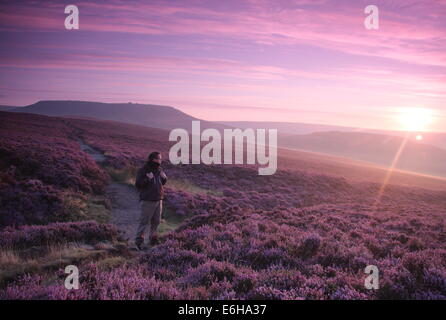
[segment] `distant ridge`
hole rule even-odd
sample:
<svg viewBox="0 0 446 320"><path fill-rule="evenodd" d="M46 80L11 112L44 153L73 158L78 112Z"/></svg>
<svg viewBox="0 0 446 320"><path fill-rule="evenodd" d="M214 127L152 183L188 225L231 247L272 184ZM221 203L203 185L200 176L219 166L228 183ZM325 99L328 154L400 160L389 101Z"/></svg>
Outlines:
<svg viewBox="0 0 446 320"><path fill-rule="evenodd" d="M396 168L414 172L442 177L446 177L446 150L412 139L408 139L404 144L404 137L385 135L375 133L353 132L317 132L305 135L291 135L280 137L279 145L290 148L327 154L374 163L388 167L390 167L397 156L398 150L403 146L396 162Z"/></svg>
<svg viewBox="0 0 446 320"><path fill-rule="evenodd" d="M49 101L40 101L32 105L10 109L6 111L30 113L52 116L64 116L83 117L110 120L164 129L183 128L190 131L192 120L200 120L185 113L173 107L160 105L129 103L109 103L82 101L74 101L64 100L58 101L53 100ZM226 128L227 126L202 120L201 121L202 128L214 128L219 129Z"/></svg>
<svg viewBox="0 0 446 320"><path fill-rule="evenodd" d="M51 116L106 120L168 130L178 128L191 129L191 121L200 120L202 129L213 128L220 130L227 128L277 128L279 133L278 140L278 146L283 147L321 153L373 163L389 167L395 158L396 153L402 144L404 131L386 131L314 124L283 122L269 122L241 121L215 122L205 121L191 116L173 107L149 104L123 103L108 103L81 101L40 101L34 104L23 107L14 107L0 106L11 112L31 113ZM412 133L399 158L396 168L440 177L446 177L446 144L446 133L422 133L423 138L420 142L415 139L416 133Z"/></svg>
<svg viewBox="0 0 446 320"><path fill-rule="evenodd" d="M0 105L0 111L10 111L15 108L17 107L10 106Z"/></svg>
<svg viewBox="0 0 446 320"><path fill-rule="evenodd" d="M315 132L338 131L345 131L347 132L360 130L353 127L347 127L334 125L316 124L307 123L291 122L280 122L258 121L219 121L219 123L232 127L240 128L242 129L249 128L258 129L256 128L265 129L277 129L280 134L290 135L303 134L309 134Z"/></svg>
<svg viewBox="0 0 446 320"><path fill-rule="evenodd" d="M244 129L251 128L277 129L280 136L286 136L305 135L322 132L339 132L366 133L398 137L405 137L408 132L395 130L383 130L363 128L348 127L344 126L293 122L280 122L258 121L220 121L219 123L232 127L240 128ZM446 132L409 132L409 139L414 140L417 135L422 135L422 142L446 150Z"/></svg>

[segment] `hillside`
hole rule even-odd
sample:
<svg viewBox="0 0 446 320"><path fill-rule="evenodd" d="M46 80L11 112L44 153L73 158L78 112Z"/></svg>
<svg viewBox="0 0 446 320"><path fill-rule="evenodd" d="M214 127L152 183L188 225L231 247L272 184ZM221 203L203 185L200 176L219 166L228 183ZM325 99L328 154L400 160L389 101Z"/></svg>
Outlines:
<svg viewBox="0 0 446 320"><path fill-rule="evenodd" d="M78 142L73 137L72 129L60 119L28 114L19 114L7 112L0 112L0 229L7 226L17 226L29 224L46 224L52 222L76 221L91 218L86 209L100 202L105 206L103 196L105 187L108 182L108 175L85 153L80 150ZM99 211L106 211L98 206L95 214L99 219ZM75 203L83 204L77 208Z"/></svg>
<svg viewBox="0 0 446 320"><path fill-rule="evenodd" d="M232 127L246 129L246 128L263 129L277 129L279 134L286 135L309 134L315 132L338 131L356 131L360 129L351 127L347 127L331 125L318 124L314 124L291 122L279 122L257 121L220 121L219 123Z"/></svg>
<svg viewBox="0 0 446 320"><path fill-rule="evenodd" d="M372 134L399 137L405 137L408 133L411 140L415 140L417 135L423 136L422 143L434 146L439 148L446 149L446 133L442 132L410 132L394 130L382 130L362 128L349 127L333 125L315 124L292 122L279 122L257 121L224 121L219 123L233 127L245 129L248 128L252 128L277 129L280 136L289 137L288 139L284 139L284 143L289 143L293 139L289 136L302 135L324 132L342 132Z"/></svg>
<svg viewBox="0 0 446 320"><path fill-rule="evenodd" d="M356 132L318 132L306 135L297 135L280 137L279 145L291 148L323 153L374 163L387 167L391 166L397 154L400 147L404 145L396 165L396 169L411 171L435 176L446 177L446 150L429 145L411 138L406 141L403 137Z"/></svg>
<svg viewBox="0 0 446 320"><path fill-rule="evenodd" d="M446 181L402 172L383 189L382 185L387 171L358 162L294 150L279 150L278 169L273 176L259 176L255 166L209 165L171 165L167 160L163 165L169 178L159 244L140 254L131 250L132 242L122 238L121 230L135 223L138 205L136 191L131 187L136 168L141 165L150 151L160 150L166 160L169 147L166 130L109 121L61 118L19 113L0 112L1 142L1 191L11 195L8 199L0 194L2 208L7 203L8 209L1 212L2 216L14 217L18 212L26 213L26 225L9 225L0 230L0 299L427 299L446 299L445 235ZM63 288L63 268L68 264L76 264L82 272L80 290L68 291ZM381 275L379 291L364 289L364 268L368 265L377 265ZM50 199L60 199L59 206L58 215L51 215ZM20 197L13 197L15 190L21 190ZM109 210L104 209L106 201L110 201ZM102 153L103 159L91 153Z"/></svg>
<svg viewBox="0 0 446 320"><path fill-rule="evenodd" d="M277 128L279 133L278 146L328 154L372 163L386 167L390 166L403 139L402 132L361 129L346 127L299 123L277 122L254 122L246 121L210 122L201 120L201 128L215 128L219 130L236 127L244 129L249 128ZM75 101L40 101L29 106L9 109L6 111L23 112L54 116L73 117L81 119L98 119L142 125L149 127L165 129L183 128L187 130L191 130L191 120L200 120L190 116L172 107L155 105L146 105L129 103L121 104ZM439 133L423 133L423 141L419 142L415 140L416 133L412 133L397 164L397 169L442 177L446 177L446 168L443 164L446 158L446 151L444 143L445 134Z"/></svg>
<svg viewBox="0 0 446 320"><path fill-rule="evenodd" d="M184 113L179 110L169 106L129 103L106 103L82 101L40 101L36 103L28 106L15 108L9 111L38 114L52 116L66 116L92 118L117 121L127 123L143 125L150 127L167 129L182 128L190 130L192 120L199 120ZM211 127L214 128L216 124L203 121L201 123L203 128ZM217 129L223 128L223 125L218 125Z"/></svg>

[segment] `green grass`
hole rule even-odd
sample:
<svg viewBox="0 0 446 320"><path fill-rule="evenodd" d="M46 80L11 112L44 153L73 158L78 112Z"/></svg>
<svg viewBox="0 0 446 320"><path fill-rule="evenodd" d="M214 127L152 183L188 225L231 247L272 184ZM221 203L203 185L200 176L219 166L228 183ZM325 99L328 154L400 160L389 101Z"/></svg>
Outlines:
<svg viewBox="0 0 446 320"><path fill-rule="evenodd" d="M20 276L26 274L43 274L48 281L57 276L56 271L69 265L75 265L79 266L85 263L96 262L100 269L105 270L110 270L124 264L133 264L138 262L125 246L125 250L118 250L121 243L99 243L93 246L80 243L71 243L38 247L34 247L25 249L5 248L0 249L0 287L3 287Z"/></svg>
<svg viewBox="0 0 446 320"><path fill-rule="evenodd" d="M111 270L120 266L126 263L129 263L129 260L124 257L120 256L114 256L112 257L108 257L104 259L97 261L97 264L100 270L106 271L107 270Z"/></svg>
<svg viewBox="0 0 446 320"><path fill-rule="evenodd" d="M223 196L223 195L222 191L216 190L211 190L202 188L194 184L194 183L187 179L169 179L167 185L168 187L173 189L175 190L179 190L188 192L192 194L205 194L219 196Z"/></svg>
<svg viewBox="0 0 446 320"><path fill-rule="evenodd" d="M175 190L182 190L194 194L206 194L218 196L222 196L224 194L218 190L211 190L202 188L187 179L168 179L167 186ZM125 184L134 185L135 181L136 175L138 168L134 167L126 167L121 169L117 169L110 167L106 167L105 169L112 179L112 180L116 182Z"/></svg>
<svg viewBox="0 0 446 320"><path fill-rule="evenodd" d="M26 250L4 249L0 249L0 286L3 286L9 282L17 279L18 276L30 273L41 273L52 270L56 270L71 264L78 264L83 261L88 260L96 260L107 256L107 251L90 248L82 247L82 245L72 243L63 245L35 248L31 248ZM38 251L36 255L36 250Z"/></svg>
<svg viewBox="0 0 446 320"><path fill-rule="evenodd" d="M111 214L110 205L107 200L105 196L91 196L87 201L87 220L94 220L100 223L108 223L111 218Z"/></svg>
<svg viewBox="0 0 446 320"><path fill-rule="evenodd" d="M189 216L176 214L176 212L174 208L166 203L167 202L163 202L163 208L162 219L157 232L161 235L168 233L178 228Z"/></svg>
<svg viewBox="0 0 446 320"><path fill-rule="evenodd" d="M63 221L75 221L94 220L100 223L106 223L110 221L111 217L110 206L105 196L99 195L88 195L88 197L79 196L70 194L65 197L64 202L64 207L69 213L69 217L63 217Z"/></svg>
<svg viewBox="0 0 446 320"><path fill-rule="evenodd" d="M104 168L109 175L112 179L113 181L125 184L134 185L135 181L136 175L138 168L134 167L127 167L120 169L118 169L110 167L106 167Z"/></svg>

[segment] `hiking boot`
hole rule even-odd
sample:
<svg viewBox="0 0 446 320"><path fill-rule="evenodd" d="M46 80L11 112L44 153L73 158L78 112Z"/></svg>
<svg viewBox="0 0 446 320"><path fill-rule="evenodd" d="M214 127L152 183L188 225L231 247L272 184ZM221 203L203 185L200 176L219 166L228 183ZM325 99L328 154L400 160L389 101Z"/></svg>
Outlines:
<svg viewBox="0 0 446 320"><path fill-rule="evenodd" d="M143 239L142 241L139 239L138 238L135 242L135 246L138 251L143 251L145 249L143 243L144 245L144 243Z"/></svg>

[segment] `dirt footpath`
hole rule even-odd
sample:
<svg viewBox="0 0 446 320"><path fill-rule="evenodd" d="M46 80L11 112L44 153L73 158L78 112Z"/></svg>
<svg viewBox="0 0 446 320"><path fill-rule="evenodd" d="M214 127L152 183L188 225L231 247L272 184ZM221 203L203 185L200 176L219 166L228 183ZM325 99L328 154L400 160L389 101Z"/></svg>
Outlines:
<svg viewBox="0 0 446 320"><path fill-rule="evenodd" d="M139 221L140 211L139 198L135 188L129 185L116 183L112 183L106 187L106 195L111 201L112 207L111 214L112 216L111 223L115 225L118 229L123 231L127 239L133 240L135 236Z"/></svg>
<svg viewBox="0 0 446 320"><path fill-rule="evenodd" d="M134 239L139 222L140 210L139 197L135 188L129 185L113 182L106 187L106 196L110 199L112 207L111 214L112 218L110 222L116 226L120 230L124 232L125 238L131 241ZM81 150L87 153L100 165L105 159L105 156L99 151L86 144L82 140L78 140Z"/></svg>

